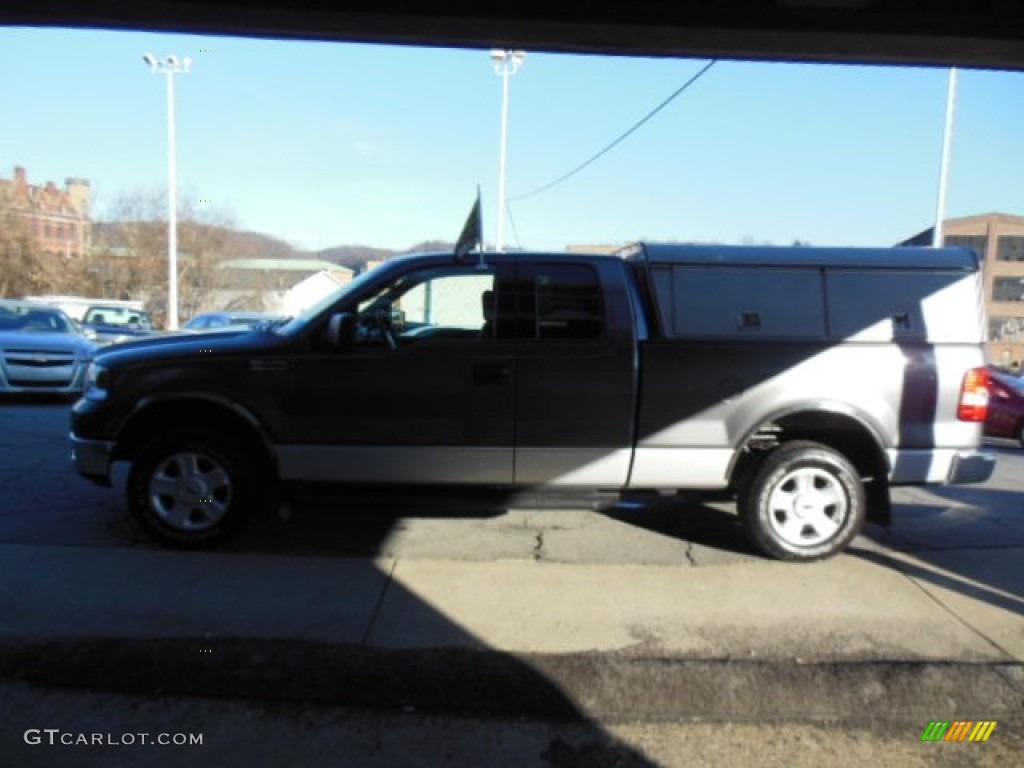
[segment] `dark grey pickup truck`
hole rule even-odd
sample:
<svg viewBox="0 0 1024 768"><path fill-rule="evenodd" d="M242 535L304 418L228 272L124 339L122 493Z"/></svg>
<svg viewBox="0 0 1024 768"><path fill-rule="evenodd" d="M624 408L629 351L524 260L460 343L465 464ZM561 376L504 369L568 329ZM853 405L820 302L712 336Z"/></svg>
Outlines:
<svg viewBox="0 0 1024 768"><path fill-rule="evenodd" d="M987 402L978 260L963 249L845 249L638 245L611 256L543 253L489 254L460 262L450 254L422 254L389 261L286 324L242 334L162 337L123 344L100 353L89 371L87 391L72 410L72 454L80 474L109 485L112 461L130 461L127 502L140 524L169 543L197 546L224 538L284 483L690 491L737 498L740 517L756 547L771 557L815 560L843 550L867 519L888 521L890 485L985 481L994 461L978 449Z"/></svg>

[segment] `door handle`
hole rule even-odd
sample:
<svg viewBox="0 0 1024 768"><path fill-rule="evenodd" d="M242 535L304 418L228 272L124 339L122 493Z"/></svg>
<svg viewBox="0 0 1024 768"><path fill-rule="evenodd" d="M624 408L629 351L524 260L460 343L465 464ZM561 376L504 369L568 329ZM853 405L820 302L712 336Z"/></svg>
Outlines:
<svg viewBox="0 0 1024 768"><path fill-rule="evenodd" d="M497 364L484 364L476 365L473 369L473 384L476 386L503 386L509 384L511 380L511 369L509 365L504 363Z"/></svg>

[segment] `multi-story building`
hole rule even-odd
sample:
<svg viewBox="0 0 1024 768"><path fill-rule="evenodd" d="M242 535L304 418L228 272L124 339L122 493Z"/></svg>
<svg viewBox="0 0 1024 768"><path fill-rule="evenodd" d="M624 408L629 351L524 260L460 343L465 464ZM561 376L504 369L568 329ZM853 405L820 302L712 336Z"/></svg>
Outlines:
<svg viewBox="0 0 1024 768"><path fill-rule="evenodd" d="M943 227L943 245L971 247L979 256L983 264L986 310L988 317L988 335L986 350L990 362L1007 367L1018 367L1024 363L1024 217L998 213L980 215L946 220ZM933 231L929 229L914 236L900 245L931 245Z"/></svg>
<svg viewBox="0 0 1024 768"><path fill-rule="evenodd" d="M91 223L89 218L90 184L86 179L68 178L63 188L59 188L52 181L42 185L29 185L25 168L17 165L12 179L0 178L0 203L7 206L26 221L32 235L41 250L47 253L68 257L79 257L88 253L91 246Z"/></svg>

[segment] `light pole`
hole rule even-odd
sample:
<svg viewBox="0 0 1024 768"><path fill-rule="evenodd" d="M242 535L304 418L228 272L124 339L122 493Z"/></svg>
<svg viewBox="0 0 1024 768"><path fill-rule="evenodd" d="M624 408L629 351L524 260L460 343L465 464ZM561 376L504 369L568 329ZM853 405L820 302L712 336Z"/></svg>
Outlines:
<svg viewBox="0 0 1024 768"><path fill-rule="evenodd" d="M503 86L500 157L499 167L498 204L498 213L496 243L495 251L500 252L504 251L504 234L506 195L507 137L508 129L509 78L516 73L523 63L526 57L526 52L496 49L491 51L491 59L496 73L502 78Z"/></svg>
<svg viewBox="0 0 1024 768"><path fill-rule="evenodd" d="M941 247L943 243L946 200L951 149L957 89L958 72L956 68L951 68L948 79L947 99L942 152L940 164L940 175L935 226L934 224L932 247ZM980 254L983 259L985 254Z"/></svg>
<svg viewBox="0 0 1024 768"><path fill-rule="evenodd" d="M176 169L175 98L174 75L188 73L192 62L188 56L180 60L173 54L160 61L152 53L148 53L142 58L154 74L165 74L167 78L168 163L168 295L167 328L175 331L178 327L178 281L177 258L177 227L176 204L177 186Z"/></svg>

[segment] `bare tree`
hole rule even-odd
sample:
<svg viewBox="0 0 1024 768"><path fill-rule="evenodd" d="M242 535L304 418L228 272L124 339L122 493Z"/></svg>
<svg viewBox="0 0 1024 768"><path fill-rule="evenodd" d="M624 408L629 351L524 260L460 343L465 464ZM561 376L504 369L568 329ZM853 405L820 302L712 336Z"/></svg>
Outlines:
<svg viewBox="0 0 1024 768"><path fill-rule="evenodd" d="M135 189L118 194L105 209L104 221L94 227L94 248L93 261L105 293L109 297L143 299L159 323L167 316L168 266L168 245L166 191ZM223 272L216 267L226 256L224 250L233 216L223 209L191 203L187 197L178 210L178 259L179 308L185 317L195 314L208 296L218 289L223 281Z"/></svg>

